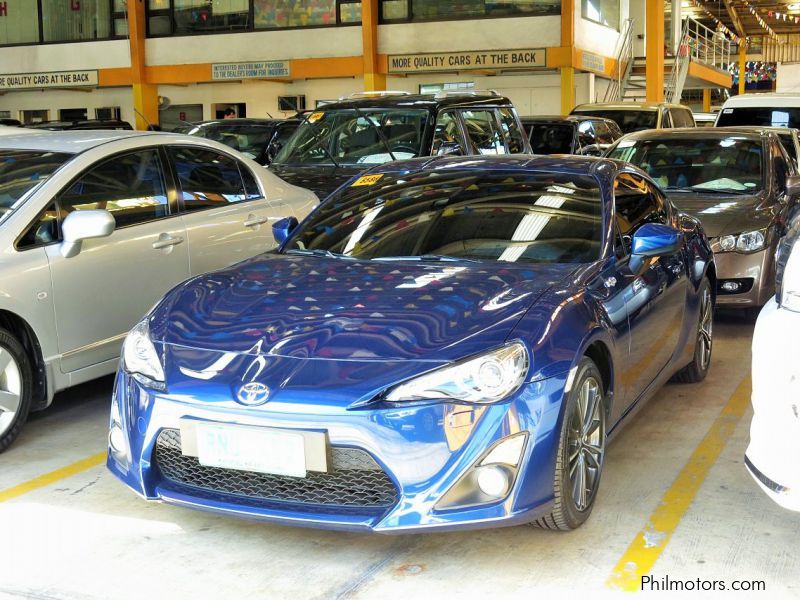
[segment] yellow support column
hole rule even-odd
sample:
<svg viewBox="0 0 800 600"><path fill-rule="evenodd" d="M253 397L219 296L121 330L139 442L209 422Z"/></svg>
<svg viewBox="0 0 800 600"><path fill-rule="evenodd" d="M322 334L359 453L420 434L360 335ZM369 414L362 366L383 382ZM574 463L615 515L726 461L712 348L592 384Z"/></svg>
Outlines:
<svg viewBox="0 0 800 600"><path fill-rule="evenodd" d="M128 5L129 42L130 46L132 89L135 113L135 127L139 130L146 130L150 124L155 125L159 124L158 103L158 86L147 83L145 71L145 0L129 0Z"/></svg>
<svg viewBox="0 0 800 600"><path fill-rule="evenodd" d="M702 93L702 111L707 113L711 111L711 89L705 88Z"/></svg>
<svg viewBox="0 0 800 600"><path fill-rule="evenodd" d="M577 0L562 0L561 15L561 48L567 48L571 58L574 53L575 33L575 4ZM565 115L569 114L576 104L575 95L574 66L560 66L561 115Z"/></svg>
<svg viewBox="0 0 800 600"><path fill-rule="evenodd" d="M744 40L741 40L739 46L739 71L738 94L745 94L745 82L746 60L746 48Z"/></svg>
<svg viewBox="0 0 800 600"><path fill-rule="evenodd" d="M378 0L361 0L362 12L362 30L364 73L364 91L378 91L386 89L386 75L379 72L378 47Z"/></svg>
<svg viewBox="0 0 800 600"><path fill-rule="evenodd" d="M645 28L646 54L646 99L650 102L664 102L664 58L665 36L665 13L664 0L646 0L646 24Z"/></svg>

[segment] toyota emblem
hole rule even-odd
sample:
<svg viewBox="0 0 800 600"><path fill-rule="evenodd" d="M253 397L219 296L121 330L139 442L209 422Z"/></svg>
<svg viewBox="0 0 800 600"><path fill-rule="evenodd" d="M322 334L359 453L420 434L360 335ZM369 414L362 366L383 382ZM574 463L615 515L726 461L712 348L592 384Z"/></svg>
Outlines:
<svg viewBox="0 0 800 600"><path fill-rule="evenodd" d="M248 406L255 406L263 404L268 400L270 392L270 388L262 383L256 382L250 382L241 386L238 391L236 396L239 403Z"/></svg>

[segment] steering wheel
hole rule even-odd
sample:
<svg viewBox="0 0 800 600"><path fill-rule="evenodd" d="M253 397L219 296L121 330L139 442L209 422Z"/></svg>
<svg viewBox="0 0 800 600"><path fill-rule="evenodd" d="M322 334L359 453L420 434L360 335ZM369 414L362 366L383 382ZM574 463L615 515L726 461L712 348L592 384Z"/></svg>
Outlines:
<svg viewBox="0 0 800 600"><path fill-rule="evenodd" d="M408 153L416 156L418 150L408 144L401 143L394 146L390 146L391 153L400 152Z"/></svg>

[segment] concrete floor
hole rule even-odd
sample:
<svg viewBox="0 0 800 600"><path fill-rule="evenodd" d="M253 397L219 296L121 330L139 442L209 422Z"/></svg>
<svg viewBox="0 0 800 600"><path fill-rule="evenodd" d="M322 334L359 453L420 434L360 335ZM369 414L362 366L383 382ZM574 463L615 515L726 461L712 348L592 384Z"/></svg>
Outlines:
<svg viewBox="0 0 800 600"><path fill-rule="evenodd" d="M714 362L709 378L701 385L669 385L656 396L610 447L595 512L584 527L567 535L526 527L394 537L330 532L256 524L139 500L99 466L0 503L0 597L100 599L153 598L365 598L501 597L556 598L566 592L588 593L595 597L623 596L605 583L631 544L749 370L752 326L730 317L717 322ZM800 598L800 517L771 503L753 483L742 464L751 414L748 407L651 570L654 578L723 580L764 580L767 592L732 593L739 598ZM0 492L104 450L111 379L107 378L60 394L51 410L34 415L15 446L0 457ZM659 597L708 597L701 593L650 593Z"/></svg>

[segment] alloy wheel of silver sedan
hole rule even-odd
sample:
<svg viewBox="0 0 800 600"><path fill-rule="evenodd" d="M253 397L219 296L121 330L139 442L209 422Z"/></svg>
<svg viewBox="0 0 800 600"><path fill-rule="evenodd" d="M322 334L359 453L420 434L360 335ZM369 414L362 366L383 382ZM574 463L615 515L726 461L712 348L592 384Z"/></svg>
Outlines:
<svg viewBox="0 0 800 600"><path fill-rule="evenodd" d="M577 510L584 511L590 506L597 489L602 469L605 445L605 428L604 409L602 399L602 384L592 376L588 376L582 383L579 392L577 406L571 417L568 436L568 446L569 472L572 498Z"/></svg>
<svg viewBox="0 0 800 600"><path fill-rule="evenodd" d="M22 399L22 377L20 367L14 357L8 349L0 346L0 436L6 432L12 425L21 407Z"/></svg>

